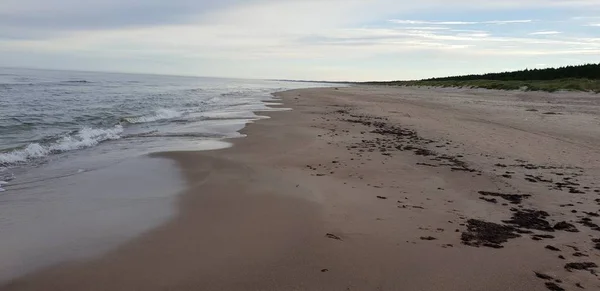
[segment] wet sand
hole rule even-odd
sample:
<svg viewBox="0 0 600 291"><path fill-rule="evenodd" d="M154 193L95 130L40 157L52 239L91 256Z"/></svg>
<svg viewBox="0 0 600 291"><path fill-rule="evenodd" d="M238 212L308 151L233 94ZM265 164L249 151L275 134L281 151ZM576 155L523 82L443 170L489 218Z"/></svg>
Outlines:
<svg viewBox="0 0 600 291"><path fill-rule="evenodd" d="M144 156L110 160L95 155L81 158L72 157L67 160L55 160L54 163L33 168L10 182L11 190L0 194L0 283L64 261L87 259L99 256L167 222L177 214L178 194L185 189L185 181L180 175L177 162L164 158L152 158Z"/></svg>
<svg viewBox="0 0 600 291"><path fill-rule="evenodd" d="M258 121L244 129L247 138L234 140L234 148L204 152L180 152L160 154L179 162L189 185L179 202L180 214L170 222L101 258L56 266L10 282L0 290L503 290L598 290L600 285L596 272L600 259L599 195L600 159L600 102L598 96L579 93L552 94L477 90L365 87L294 90L278 94L292 111L267 113L272 119Z"/></svg>

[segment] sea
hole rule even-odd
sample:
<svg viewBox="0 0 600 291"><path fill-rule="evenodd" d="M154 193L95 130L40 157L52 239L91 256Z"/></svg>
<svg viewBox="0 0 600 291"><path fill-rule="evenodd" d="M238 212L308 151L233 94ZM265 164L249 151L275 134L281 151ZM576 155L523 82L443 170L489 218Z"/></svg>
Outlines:
<svg viewBox="0 0 600 291"><path fill-rule="evenodd" d="M154 152L212 150L229 147L231 138L244 138L239 132L246 124L264 118L259 112L285 110L271 93L290 89L333 86L320 83L109 73L0 68L0 282L7 281L39 269L68 261L88 259L106 252L160 225L176 214L176 198L185 188L185 183L174 161L148 156Z"/></svg>

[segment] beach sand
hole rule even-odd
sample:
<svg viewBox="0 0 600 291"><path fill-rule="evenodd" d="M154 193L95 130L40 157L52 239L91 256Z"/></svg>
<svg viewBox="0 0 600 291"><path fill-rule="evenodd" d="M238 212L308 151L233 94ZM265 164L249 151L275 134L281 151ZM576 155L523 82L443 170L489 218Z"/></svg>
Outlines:
<svg viewBox="0 0 600 291"><path fill-rule="evenodd" d="M292 111L269 112L270 119L257 121L243 130L247 137L233 140L235 147L214 151L160 153L179 162L189 186L179 199L180 214L168 223L99 258L55 266L9 282L1 290L377 290L561 290L600 289L594 266L600 261L600 231L598 214L600 193L600 99L595 95L580 93L535 93L456 89L357 87L294 90L277 94Z"/></svg>

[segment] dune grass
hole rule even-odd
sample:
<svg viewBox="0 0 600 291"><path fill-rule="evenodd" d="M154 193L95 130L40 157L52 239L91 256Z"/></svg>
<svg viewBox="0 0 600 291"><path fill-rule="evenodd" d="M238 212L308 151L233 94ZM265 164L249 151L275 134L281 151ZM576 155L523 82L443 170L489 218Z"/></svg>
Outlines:
<svg viewBox="0 0 600 291"><path fill-rule="evenodd" d="M375 82L369 82L365 84L377 85L400 86L421 86L444 87L459 87L480 88L500 90L514 90L537 91L553 92L560 91L579 91L600 93L600 80L580 79L571 78L567 79L547 80L530 80L526 81L506 80L487 80L483 79L473 80L431 80L409 81Z"/></svg>

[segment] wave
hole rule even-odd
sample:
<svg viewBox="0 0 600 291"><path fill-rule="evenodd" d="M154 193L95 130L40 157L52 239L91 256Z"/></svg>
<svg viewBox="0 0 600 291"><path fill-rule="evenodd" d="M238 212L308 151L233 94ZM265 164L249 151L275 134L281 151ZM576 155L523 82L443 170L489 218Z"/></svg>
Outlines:
<svg viewBox="0 0 600 291"><path fill-rule="evenodd" d="M21 149L15 150L5 153L0 153L0 165L11 165L26 162L30 160L44 157L52 154L64 152L81 149L94 146L106 140L115 140L120 138L124 128L120 125L116 125L115 127L107 129L96 129L87 127L80 130L73 134L65 136L49 144L32 143Z"/></svg>
<svg viewBox="0 0 600 291"><path fill-rule="evenodd" d="M68 80L60 82L61 83L92 83L91 81L85 80Z"/></svg>
<svg viewBox="0 0 600 291"><path fill-rule="evenodd" d="M157 110L153 113L149 115L136 117L129 117L123 118L123 121L133 124L142 123L152 122L177 118L183 115L181 112L171 109L166 109L162 108Z"/></svg>

